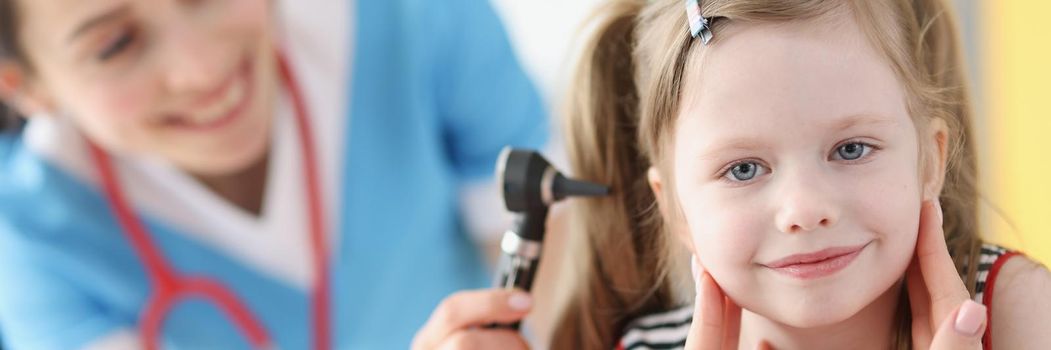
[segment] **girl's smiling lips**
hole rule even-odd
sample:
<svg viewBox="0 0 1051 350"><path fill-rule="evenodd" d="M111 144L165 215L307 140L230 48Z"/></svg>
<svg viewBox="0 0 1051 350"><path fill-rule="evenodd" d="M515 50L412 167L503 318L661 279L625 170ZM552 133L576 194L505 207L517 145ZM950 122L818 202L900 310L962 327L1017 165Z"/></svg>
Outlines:
<svg viewBox="0 0 1051 350"><path fill-rule="evenodd" d="M833 274L847 267L869 243L853 246L833 247L814 252L791 255L762 265L777 272L801 279L815 279Z"/></svg>

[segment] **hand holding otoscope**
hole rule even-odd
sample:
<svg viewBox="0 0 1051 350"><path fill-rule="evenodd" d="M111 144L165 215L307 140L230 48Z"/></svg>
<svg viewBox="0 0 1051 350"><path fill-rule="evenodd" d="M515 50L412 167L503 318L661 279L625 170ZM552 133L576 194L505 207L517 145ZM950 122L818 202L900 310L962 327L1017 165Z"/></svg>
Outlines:
<svg viewBox="0 0 1051 350"><path fill-rule="evenodd" d="M539 262L546 229L545 225L549 209L552 204L567 197L582 196L606 196L610 190L605 186L567 178L563 175L538 153L534 151L505 148L501 154L497 164L497 180L500 185L505 205L508 210L517 214L514 226L504 234L501 244L502 255L497 272L496 288L530 290ZM506 326L514 329L520 328L518 322Z"/></svg>
<svg viewBox="0 0 1051 350"><path fill-rule="evenodd" d="M465 344L472 344L479 348L527 349L524 339L518 334L519 322L505 323L509 320L520 320L530 306L515 308L514 294L531 290L540 259L546 229L545 224L550 206L564 198L576 196L605 196L610 190L604 186L567 178L535 151L505 148L497 162L497 179L500 185L506 208L517 215L514 225L505 234L501 243L502 254L496 280L496 290L465 291L457 293L445 299L433 313L425 326L415 336L412 348L416 350L444 348L459 348Z"/></svg>

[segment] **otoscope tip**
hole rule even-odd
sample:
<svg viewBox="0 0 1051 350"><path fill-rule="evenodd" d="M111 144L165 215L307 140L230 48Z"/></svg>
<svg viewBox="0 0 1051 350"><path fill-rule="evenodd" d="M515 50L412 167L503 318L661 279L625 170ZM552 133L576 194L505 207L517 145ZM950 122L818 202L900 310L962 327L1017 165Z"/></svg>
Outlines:
<svg viewBox="0 0 1051 350"><path fill-rule="evenodd" d="M553 184L553 192L558 199L568 197L585 196L589 197L598 196L604 196L609 194L610 189L606 186L585 181L566 178L560 174L556 178Z"/></svg>

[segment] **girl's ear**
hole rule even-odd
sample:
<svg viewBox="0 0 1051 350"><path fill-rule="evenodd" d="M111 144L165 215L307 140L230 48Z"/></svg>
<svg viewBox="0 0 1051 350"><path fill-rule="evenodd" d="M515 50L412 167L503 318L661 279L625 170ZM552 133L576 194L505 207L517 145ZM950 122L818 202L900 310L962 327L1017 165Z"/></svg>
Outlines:
<svg viewBox="0 0 1051 350"><path fill-rule="evenodd" d="M928 126L927 133L920 141L925 144L926 155L925 174L923 200L933 200L939 197L944 184L948 157L948 135L949 131L946 122L942 119L933 117Z"/></svg>
<svg viewBox="0 0 1051 350"><path fill-rule="evenodd" d="M651 166L647 172L647 179L650 187L657 201L659 208L661 211L661 215L665 215L665 211L663 193L663 181L660 174L659 170L655 167Z"/></svg>
<svg viewBox="0 0 1051 350"><path fill-rule="evenodd" d="M692 237L686 227L684 220L680 220L681 215L675 215L679 213L677 208L673 208L673 203L672 198L668 198L664 182L660 172L656 167L650 167L647 172L647 176L648 182L656 200L658 209L668 231L686 247L691 253L696 254L693 242Z"/></svg>
<svg viewBox="0 0 1051 350"><path fill-rule="evenodd" d="M41 90L38 85L31 82L28 73L22 65L8 60L0 60L0 101L15 109L22 116L29 117L52 111L50 99Z"/></svg>

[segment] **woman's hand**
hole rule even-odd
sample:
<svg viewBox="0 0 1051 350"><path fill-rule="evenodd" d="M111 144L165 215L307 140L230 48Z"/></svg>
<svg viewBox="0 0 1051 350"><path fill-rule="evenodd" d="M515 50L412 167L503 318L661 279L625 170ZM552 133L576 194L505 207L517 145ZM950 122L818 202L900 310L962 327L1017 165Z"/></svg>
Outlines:
<svg viewBox="0 0 1051 350"><path fill-rule="evenodd" d="M951 349L980 349L982 336L987 323L986 307L971 300L968 292L953 263L947 248L942 227L942 212L938 201L923 203L920 224L914 260L907 271L907 286L912 315L912 334L914 348L946 350Z"/></svg>
<svg viewBox="0 0 1051 350"><path fill-rule="evenodd" d="M694 304L694 309L692 321L685 345L685 350L709 350L738 349L740 335L741 315L741 308L723 293L721 289L711 276L698 263L694 261L697 295ZM764 350L773 348L764 341L759 344L759 349Z"/></svg>
<svg viewBox="0 0 1051 350"><path fill-rule="evenodd" d="M528 349L528 345L517 331L506 329L488 329L482 327L495 323L505 324L519 321L524 318L532 306L532 300L528 293L520 291L498 290L478 290L455 293L447 298L438 306L422 329L415 336L412 346L412 350L450 349Z"/></svg>

